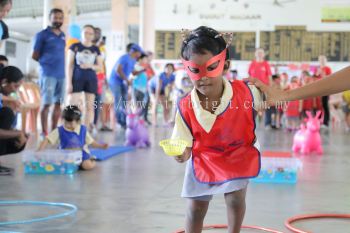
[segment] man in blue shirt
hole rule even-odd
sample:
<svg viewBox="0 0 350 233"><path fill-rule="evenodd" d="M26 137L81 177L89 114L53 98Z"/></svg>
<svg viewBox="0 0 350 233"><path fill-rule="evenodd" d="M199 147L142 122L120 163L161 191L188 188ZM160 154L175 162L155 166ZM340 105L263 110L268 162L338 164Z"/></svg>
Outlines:
<svg viewBox="0 0 350 233"><path fill-rule="evenodd" d="M39 81L41 92L42 101L41 120L43 135L48 135L48 115L51 105L55 104L52 116L52 126L51 131L57 127L57 123L61 114L60 104L63 103L65 86L65 35L60 28L63 25L64 15L62 10L55 8L51 10L49 15L51 24L52 25L36 34L32 57L32 58L40 63L40 77Z"/></svg>
<svg viewBox="0 0 350 233"><path fill-rule="evenodd" d="M144 53L142 49L139 45L135 44L131 44L129 51L118 59L114 66L109 79L109 84L114 96L114 108L116 116L117 122L124 128L126 128L126 119L125 108L126 110L128 87L133 83L129 78L130 74L137 75L145 70L138 71L134 71L134 67L138 58Z"/></svg>

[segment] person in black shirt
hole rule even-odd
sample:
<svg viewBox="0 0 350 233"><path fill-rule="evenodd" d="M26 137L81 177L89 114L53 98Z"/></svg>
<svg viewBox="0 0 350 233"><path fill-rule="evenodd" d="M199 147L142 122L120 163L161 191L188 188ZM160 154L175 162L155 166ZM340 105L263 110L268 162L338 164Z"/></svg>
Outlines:
<svg viewBox="0 0 350 233"><path fill-rule="evenodd" d="M23 81L23 75L21 71L16 67L12 66L8 66L0 70L0 131L0 156L3 155L17 153L23 150L25 147L28 137L24 132L13 129L13 124L15 120L15 114L13 109L19 107L19 103L15 100L8 96L11 94L11 93L17 91ZM0 166L0 175L10 173L13 169L8 168Z"/></svg>
<svg viewBox="0 0 350 233"><path fill-rule="evenodd" d="M96 72L102 70L103 60L98 47L93 44L95 33L93 25L84 25L82 32L82 42L71 45L69 49L67 60L68 60L68 66L66 67L67 87L67 93L72 95L69 101L70 104L79 106L82 110L82 98L81 94L85 93L85 124L91 133L93 128L94 108L95 95L97 92L97 79Z"/></svg>

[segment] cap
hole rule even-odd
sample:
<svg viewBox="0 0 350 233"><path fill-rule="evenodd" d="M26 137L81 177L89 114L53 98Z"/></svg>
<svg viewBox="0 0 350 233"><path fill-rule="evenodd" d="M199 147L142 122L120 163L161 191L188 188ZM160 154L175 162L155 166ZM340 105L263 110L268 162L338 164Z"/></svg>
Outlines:
<svg viewBox="0 0 350 233"><path fill-rule="evenodd" d="M130 51L133 51L140 52L142 55L144 52L141 47L137 44L133 44L130 48Z"/></svg>

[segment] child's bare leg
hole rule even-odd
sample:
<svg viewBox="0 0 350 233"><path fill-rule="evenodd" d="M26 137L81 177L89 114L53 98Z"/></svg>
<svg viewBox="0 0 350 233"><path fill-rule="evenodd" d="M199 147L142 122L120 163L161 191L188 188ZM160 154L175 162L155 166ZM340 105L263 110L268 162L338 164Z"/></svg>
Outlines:
<svg viewBox="0 0 350 233"><path fill-rule="evenodd" d="M280 113L276 113L276 128L280 128L281 126L281 118Z"/></svg>
<svg viewBox="0 0 350 233"><path fill-rule="evenodd" d="M346 116L346 123L348 128L350 128L350 113L347 113Z"/></svg>
<svg viewBox="0 0 350 233"><path fill-rule="evenodd" d="M186 216L186 220L185 233L201 233L202 231L204 218L207 212L209 204L209 201L205 201L193 200L192 199L188 201L188 206Z"/></svg>
<svg viewBox="0 0 350 233"><path fill-rule="evenodd" d="M163 100L162 98L163 113L164 119L164 123L168 123L170 118L170 113L171 109L172 105L171 107L171 103L169 100L168 102L166 98L164 98Z"/></svg>
<svg viewBox="0 0 350 233"><path fill-rule="evenodd" d="M300 120L296 119L294 121L294 128L296 131L299 127L299 121Z"/></svg>
<svg viewBox="0 0 350 233"><path fill-rule="evenodd" d="M273 114L271 114L271 124L272 126L276 126L276 116L273 112Z"/></svg>
<svg viewBox="0 0 350 233"><path fill-rule="evenodd" d="M95 94L87 93L85 93L85 123L86 127L87 127L91 130L92 125L94 117L94 107Z"/></svg>
<svg viewBox="0 0 350 233"><path fill-rule="evenodd" d="M102 127L106 127L107 125L107 112L108 108L107 110L107 105L103 103L102 102L102 106L101 117Z"/></svg>
<svg viewBox="0 0 350 233"><path fill-rule="evenodd" d="M228 233L239 233L241 228L242 223L244 218L246 207L245 199L246 193L247 188L244 188L244 189L237 191L225 194L225 200L227 208L228 226Z"/></svg>
<svg viewBox="0 0 350 233"><path fill-rule="evenodd" d="M291 129L291 121L289 117L286 117L286 127L288 130Z"/></svg>
<svg viewBox="0 0 350 233"><path fill-rule="evenodd" d="M90 170L94 168L96 164L97 163L93 160L89 159L85 160L84 160L81 165L81 168L84 170Z"/></svg>
<svg viewBox="0 0 350 233"><path fill-rule="evenodd" d="M152 120L152 124L155 125L157 124L157 105L158 103L156 102L156 98L153 93L152 95L151 93L151 108Z"/></svg>

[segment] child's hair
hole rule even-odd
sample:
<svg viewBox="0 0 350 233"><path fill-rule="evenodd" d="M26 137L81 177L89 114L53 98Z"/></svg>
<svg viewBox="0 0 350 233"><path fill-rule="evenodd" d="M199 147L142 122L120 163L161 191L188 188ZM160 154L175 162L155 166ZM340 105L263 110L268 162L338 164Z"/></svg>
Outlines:
<svg viewBox="0 0 350 233"><path fill-rule="evenodd" d="M90 24L87 24L83 26L83 29L87 28L91 28L95 33L95 27L94 26Z"/></svg>
<svg viewBox="0 0 350 233"><path fill-rule="evenodd" d="M146 55L148 54L142 53L141 55L137 60L139 61L144 58L149 56Z"/></svg>
<svg viewBox="0 0 350 233"><path fill-rule="evenodd" d="M304 70L303 69L302 74L305 76L310 76L310 73L308 71Z"/></svg>
<svg viewBox="0 0 350 233"><path fill-rule="evenodd" d="M192 31L187 35L182 44L181 49L181 57L186 60L190 60L191 54L204 54L208 51L215 56L221 52L226 48L227 44L224 38L220 34L219 32L211 28L205 26L201 26L196 29ZM225 61L230 58L229 54L229 50L227 50Z"/></svg>
<svg viewBox="0 0 350 233"><path fill-rule="evenodd" d="M81 112L78 107L79 106L73 105L69 105L65 107L62 113L62 118L66 121L70 122L75 121L80 121L81 117Z"/></svg>
<svg viewBox="0 0 350 233"><path fill-rule="evenodd" d="M293 83L297 83L299 80L297 76L292 76L291 80L290 81L291 83L295 82Z"/></svg>
<svg viewBox="0 0 350 233"><path fill-rule="evenodd" d="M24 78L24 76L20 69L14 66L8 66L1 69L0 70L0 81L5 80L6 78L7 83L16 83L20 81Z"/></svg>
<svg viewBox="0 0 350 233"><path fill-rule="evenodd" d="M0 55L0 61L4 61L8 62L8 58L4 55Z"/></svg>
<svg viewBox="0 0 350 233"><path fill-rule="evenodd" d="M272 80L275 80L280 78L281 77L277 74L273 74L275 75L272 75Z"/></svg>
<svg viewBox="0 0 350 233"><path fill-rule="evenodd" d="M164 68L166 68L171 67L173 71L175 71L175 67L173 63L167 63Z"/></svg>

